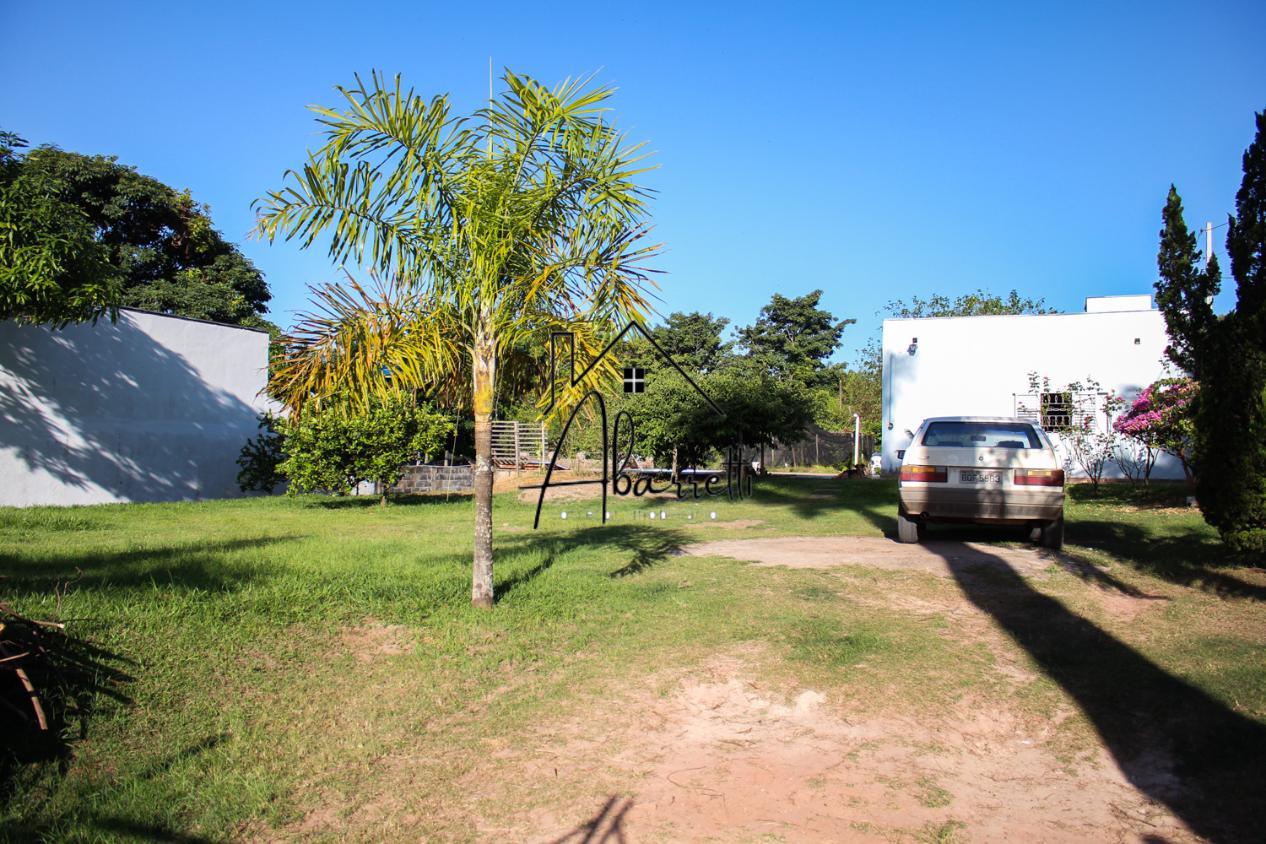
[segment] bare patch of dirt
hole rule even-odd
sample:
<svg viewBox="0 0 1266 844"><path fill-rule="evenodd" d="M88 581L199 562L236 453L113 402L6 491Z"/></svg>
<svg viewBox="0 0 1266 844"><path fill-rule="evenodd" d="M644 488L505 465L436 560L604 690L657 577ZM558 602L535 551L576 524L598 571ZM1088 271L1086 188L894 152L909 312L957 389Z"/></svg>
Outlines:
<svg viewBox="0 0 1266 844"><path fill-rule="evenodd" d="M550 486L546 492L545 499L546 503L592 499L597 499L601 497L601 475L593 478L577 477L559 478L555 476L554 481L566 481L589 480L595 481L593 485ZM540 495L539 485L543 479L539 478L529 482L533 486L518 485L519 492L518 501L525 503L535 503Z"/></svg>
<svg viewBox="0 0 1266 844"><path fill-rule="evenodd" d="M1024 575L1036 574L1045 570L1056 557L1050 552L1033 548L1016 548L966 542L929 542L918 544L904 544L885 538L849 536L788 537L709 541L688 546L685 553L696 556L723 556L767 566L785 566L793 568L830 568L855 565L898 570L924 571L946 577L951 577L950 563L967 566L1002 567L1007 566Z"/></svg>
<svg viewBox="0 0 1266 844"><path fill-rule="evenodd" d="M365 624L344 629L340 635L340 641L344 649L352 654L359 662L370 662L379 657L400 655L408 652L412 644L409 639L406 626L400 625L383 625L371 620Z"/></svg>
<svg viewBox="0 0 1266 844"><path fill-rule="evenodd" d="M636 724L598 735L572 724L547 738L548 760L525 759L520 769L526 777L557 775L558 760L606 779L612 793L588 806L559 800L495 830L515 838L579 842L597 828L619 840L754 840L763 837L795 841L906 840L958 829L970 840L1135 841L1147 835L1170 841L1191 840L1189 832L1166 810L1137 793L1104 751L1080 760L1072 773L1052 747L1063 712L1050 721L1034 723L1015 711L969 699L931 719L840 711L822 692L805 688L784 693L762 686L755 671L741 660L718 658L661 699L649 695L618 706L622 714L636 713ZM586 722L612 727L611 711Z"/></svg>
<svg viewBox="0 0 1266 844"><path fill-rule="evenodd" d="M311 835L335 826L338 822L339 813L333 804L326 804L318 807L306 813L302 819L294 826L294 830L301 836Z"/></svg>

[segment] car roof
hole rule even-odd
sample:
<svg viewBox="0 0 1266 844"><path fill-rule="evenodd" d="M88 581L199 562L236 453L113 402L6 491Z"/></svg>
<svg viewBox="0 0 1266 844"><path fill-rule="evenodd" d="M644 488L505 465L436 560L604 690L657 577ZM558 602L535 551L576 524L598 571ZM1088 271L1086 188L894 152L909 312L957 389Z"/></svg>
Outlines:
<svg viewBox="0 0 1266 844"><path fill-rule="evenodd" d="M925 423L936 422L990 422L1021 423L1036 426L1035 420L1016 417L994 416L941 416L939 417L930 417L924 420Z"/></svg>

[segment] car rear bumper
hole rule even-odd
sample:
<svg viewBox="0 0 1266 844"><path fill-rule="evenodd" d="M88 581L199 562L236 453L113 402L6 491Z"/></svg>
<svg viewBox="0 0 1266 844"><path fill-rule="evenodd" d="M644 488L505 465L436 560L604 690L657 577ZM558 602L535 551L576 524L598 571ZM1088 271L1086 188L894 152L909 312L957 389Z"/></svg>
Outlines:
<svg viewBox="0 0 1266 844"><path fill-rule="evenodd" d="M904 515L935 520L953 520L1005 522L1053 521L1063 514L1064 492L1062 488L1010 489L964 488L928 486L901 486L899 494L900 510Z"/></svg>

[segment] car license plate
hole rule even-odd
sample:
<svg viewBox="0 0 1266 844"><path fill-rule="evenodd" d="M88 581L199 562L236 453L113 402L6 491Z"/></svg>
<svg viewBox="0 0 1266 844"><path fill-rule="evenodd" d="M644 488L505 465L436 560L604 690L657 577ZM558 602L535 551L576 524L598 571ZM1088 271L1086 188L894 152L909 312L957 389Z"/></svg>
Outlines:
<svg viewBox="0 0 1266 844"><path fill-rule="evenodd" d="M997 471L960 470L960 481L966 483L1002 484L1002 472Z"/></svg>

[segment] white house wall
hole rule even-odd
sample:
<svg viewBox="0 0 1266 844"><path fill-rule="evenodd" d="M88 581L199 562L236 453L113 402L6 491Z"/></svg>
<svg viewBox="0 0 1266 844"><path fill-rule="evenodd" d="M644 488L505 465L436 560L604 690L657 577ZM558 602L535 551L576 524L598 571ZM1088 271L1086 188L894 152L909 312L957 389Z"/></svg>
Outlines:
<svg viewBox="0 0 1266 844"><path fill-rule="evenodd" d="M885 320L883 326L883 424L882 457L884 471L896 471L899 466L897 451L907 448L911 435L925 417L955 415L1014 415L1016 394L1030 393L1029 372L1048 377L1052 388L1094 377L1102 388L1130 398L1166 373L1162 362L1167 339L1163 316L1157 309L1044 315L992 316ZM1164 454L1158 461L1152 477L1180 478L1184 475L1177 461ZM908 351L917 337L915 353Z"/></svg>
<svg viewBox="0 0 1266 844"><path fill-rule="evenodd" d="M267 404L260 394L266 379L268 336L261 332L125 309L113 325L108 319L56 329L0 322L0 505L61 505L213 498L238 496L235 461L247 439L257 434L257 416Z"/></svg>

